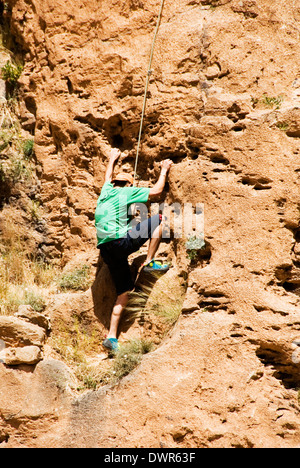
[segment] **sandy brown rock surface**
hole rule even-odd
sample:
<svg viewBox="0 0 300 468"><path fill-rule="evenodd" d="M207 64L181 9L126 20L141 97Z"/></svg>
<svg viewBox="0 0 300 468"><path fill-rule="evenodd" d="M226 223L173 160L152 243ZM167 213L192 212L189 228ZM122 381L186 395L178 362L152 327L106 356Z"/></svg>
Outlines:
<svg viewBox="0 0 300 468"><path fill-rule="evenodd" d="M109 447L298 447L300 443L299 397L300 279L299 185L300 157L300 86L299 63L300 9L295 1L263 0L166 0L153 63L138 173L140 185L150 185L158 175L159 162L166 157L174 160L166 200L170 203L204 203L206 251L189 266L184 239L172 239L166 248L180 274L188 273L187 292L182 314L174 329L156 350L145 357L136 371L114 388L109 387L77 397L70 391L72 379L64 367L57 370L61 384L55 385L55 363L42 360L32 373L0 367L1 381L15 392L15 404L4 401L0 417L5 421L0 438L5 446ZM124 153L120 166L127 170L133 169L150 48L160 2L156 0L83 0L74 4L60 0L17 0L8 2L12 8L11 30L24 54L25 66L21 79L23 102L22 124L34 133L41 201L46 214L47 229L40 248L45 256L66 264L80 254L95 260L95 234L93 219L97 198L103 182L106 159L111 147L117 145ZM33 381L35 394L24 405L24 397ZM14 413L23 416L20 432L15 430ZM90 291L82 300L89 304L94 300ZM59 315L57 305L49 311ZM98 290L104 305L105 294Z"/></svg>

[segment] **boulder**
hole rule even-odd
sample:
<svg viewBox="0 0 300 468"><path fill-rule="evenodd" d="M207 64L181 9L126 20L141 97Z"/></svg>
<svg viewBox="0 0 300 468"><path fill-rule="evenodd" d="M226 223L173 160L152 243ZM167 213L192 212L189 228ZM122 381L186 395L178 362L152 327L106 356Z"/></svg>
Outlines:
<svg viewBox="0 0 300 468"><path fill-rule="evenodd" d="M10 347L5 349L0 352L0 361L7 365L11 365L11 366L23 364L31 365L35 364L41 360L42 356L41 349L37 346L26 346L21 348L20 347L16 348Z"/></svg>
<svg viewBox="0 0 300 468"><path fill-rule="evenodd" d="M42 347L44 343L45 339L45 330L37 325L27 322L17 317L5 316L0 316L0 339L3 340L6 345L10 345L14 347L35 346Z"/></svg>

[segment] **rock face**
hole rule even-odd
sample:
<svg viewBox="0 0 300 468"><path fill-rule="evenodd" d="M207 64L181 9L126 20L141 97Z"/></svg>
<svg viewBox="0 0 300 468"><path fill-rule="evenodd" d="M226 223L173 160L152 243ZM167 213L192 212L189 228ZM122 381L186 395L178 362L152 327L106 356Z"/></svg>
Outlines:
<svg viewBox="0 0 300 468"><path fill-rule="evenodd" d="M132 447L299 447L300 435L298 390L300 386L299 349L300 326L299 315L300 260L299 197L300 114L299 35L300 10L293 1L265 0L177 0L166 3L155 51L138 173L142 185L151 184L157 177L159 162L169 156L174 162L169 181L168 202L205 203L205 252L188 268L184 239L173 239L169 248L180 271L188 270L188 287L182 315L173 332L156 351L146 357L137 371L116 388L89 393L75 400L72 409L66 404L58 419L36 430L36 438L32 440L32 426L22 438L1 436L8 446ZM120 165L126 170L133 169L150 48L160 2L156 0L95 1L85 0L80 2L11 0L11 29L24 53L25 67L21 80L24 103L22 119L34 134L41 186L41 200L47 214L47 235L42 247L46 256L68 262L77 253L95 251L94 210L103 179L109 147L117 146L125 153ZM20 376L0 365L1 381L10 386ZM7 409L4 419L22 407L21 389L16 410Z"/></svg>

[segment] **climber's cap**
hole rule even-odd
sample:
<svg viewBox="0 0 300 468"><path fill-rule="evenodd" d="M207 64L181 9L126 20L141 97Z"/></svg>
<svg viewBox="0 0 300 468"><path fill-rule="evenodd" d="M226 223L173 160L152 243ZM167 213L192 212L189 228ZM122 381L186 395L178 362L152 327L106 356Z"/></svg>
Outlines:
<svg viewBox="0 0 300 468"><path fill-rule="evenodd" d="M132 175L128 173L121 173L117 175L116 175L112 181L113 183L118 181L119 182L129 182L132 186L134 182L134 179Z"/></svg>

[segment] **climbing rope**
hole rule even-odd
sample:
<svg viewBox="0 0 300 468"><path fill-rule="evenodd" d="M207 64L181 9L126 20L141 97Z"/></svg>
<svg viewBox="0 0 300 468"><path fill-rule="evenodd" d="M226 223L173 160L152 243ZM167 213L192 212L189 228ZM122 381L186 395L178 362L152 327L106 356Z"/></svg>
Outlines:
<svg viewBox="0 0 300 468"><path fill-rule="evenodd" d="M145 114L147 98L148 88L152 71L151 67L153 58L156 40L160 25L165 0L162 0L161 3L159 12L157 22L156 28L152 44L149 63L146 82L145 89L143 106L142 111L142 115L140 125L136 156L134 172L134 179L133 186L135 183L137 172L137 168L139 156L139 151L140 149L144 118Z"/></svg>

